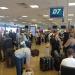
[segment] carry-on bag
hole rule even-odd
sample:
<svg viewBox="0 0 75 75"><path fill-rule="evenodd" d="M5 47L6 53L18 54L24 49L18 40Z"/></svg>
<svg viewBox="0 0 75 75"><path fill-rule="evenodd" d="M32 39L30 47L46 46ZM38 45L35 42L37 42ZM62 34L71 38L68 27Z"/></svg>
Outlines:
<svg viewBox="0 0 75 75"><path fill-rule="evenodd" d="M52 57L41 57L40 60L40 70L42 71L46 71L54 69L53 68L53 61Z"/></svg>
<svg viewBox="0 0 75 75"><path fill-rule="evenodd" d="M38 49L35 49L31 50L31 54L34 58L34 56L39 56L39 50Z"/></svg>
<svg viewBox="0 0 75 75"><path fill-rule="evenodd" d="M7 52L6 56L5 63L7 67L14 67L15 65L15 61L14 54L14 50L13 50L9 48L8 50L7 48L7 50L6 54Z"/></svg>

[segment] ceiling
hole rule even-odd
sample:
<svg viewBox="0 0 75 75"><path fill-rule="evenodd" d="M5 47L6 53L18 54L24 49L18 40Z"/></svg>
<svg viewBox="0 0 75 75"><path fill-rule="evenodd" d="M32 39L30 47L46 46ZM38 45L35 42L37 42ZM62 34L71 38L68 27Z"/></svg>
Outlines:
<svg viewBox="0 0 75 75"><path fill-rule="evenodd" d="M75 16L69 17L68 16L68 14L75 14L75 7L69 7L68 4L70 2L75 2L75 0L0 0L0 7L6 7L9 9L5 10L1 10L0 8L0 16L6 16L2 18L0 18L0 21L9 22L24 23L24 22L31 23L43 23L50 24L52 22L56 24L66 24L68 23L68 17L70 19L72 19L71 24L75 24ZM47 20L51 17L43 17L43 15L49 15L50 11L50 9L49 11L50 7L64 7L64 22L62 23L62 19L61 18L57 19L53 19L53 21L51 20ZM30 8L29 4L30 5L39 5L39 8L38 9L34 9ZM29 16L25 18L20 17L23 16ZM34 20L35 19L37 20ZM19 21L16 21L17 20Z"/></svg>

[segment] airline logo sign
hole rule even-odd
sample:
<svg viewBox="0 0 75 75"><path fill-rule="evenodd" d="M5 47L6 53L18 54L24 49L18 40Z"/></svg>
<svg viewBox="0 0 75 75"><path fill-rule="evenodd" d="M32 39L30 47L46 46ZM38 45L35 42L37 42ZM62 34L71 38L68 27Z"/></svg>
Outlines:
<svg viewBox="0 0 75 75"><path fill-rule="evenodd" d="M50 17L53 18L63 18L64 10L63 12L63 7L59 7L61 8L50 8Z"/></svg>

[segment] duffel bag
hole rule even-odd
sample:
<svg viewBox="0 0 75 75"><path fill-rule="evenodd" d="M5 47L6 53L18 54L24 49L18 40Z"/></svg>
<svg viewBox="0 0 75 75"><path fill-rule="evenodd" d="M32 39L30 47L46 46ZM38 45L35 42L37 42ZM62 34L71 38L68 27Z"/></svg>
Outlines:
<svg viewBox="0 0 75 75"><path fill-rule="evenodd" d="M34 56L39 56L39 50L37 49L33 49L35 50L31 50L31 54L34 58Z"/></svg>

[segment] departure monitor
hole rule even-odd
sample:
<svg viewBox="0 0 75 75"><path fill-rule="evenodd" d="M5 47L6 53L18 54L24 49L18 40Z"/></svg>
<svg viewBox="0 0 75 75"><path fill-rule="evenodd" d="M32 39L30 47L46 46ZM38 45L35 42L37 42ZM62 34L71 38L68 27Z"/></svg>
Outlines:
<svg viewBox="0 0 75 75"><path fill-rule="evenodd" d="M63 7L52 7L54 8L50 8L50 17L53 18L63 18L64 14Z"/></svg>

